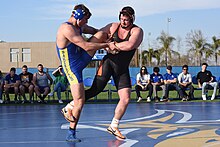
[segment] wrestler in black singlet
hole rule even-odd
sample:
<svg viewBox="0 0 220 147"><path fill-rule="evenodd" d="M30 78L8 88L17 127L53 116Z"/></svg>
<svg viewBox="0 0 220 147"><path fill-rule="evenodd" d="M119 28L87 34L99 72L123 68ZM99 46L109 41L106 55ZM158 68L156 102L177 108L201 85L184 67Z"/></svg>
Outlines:
<svg viewBox="0 0 220 147"><path fill-rule="evenodd" d="M110 53L105 56L101 62L101 63L95 77L92 85L91 88L85 91L85 96L86 100L87 100L97 95L101 92L102 92L105 87L110 79L111 76L113 76L113 80L118 91L119 90L123 88L131 88L131 84L129 70L129 65L132 58L136 50L137 49L132 49L134 50L126 51L121 51L117 54L116 55L110 54ZM119 24L119 26L113 35L112 40L118 43L125 41L128 41L130 36L130 32L129 30L128 34L125 39L120 39L118 36L118 30L120 26ZM138 27L135 25L133 25L133 27Z"/></svg>

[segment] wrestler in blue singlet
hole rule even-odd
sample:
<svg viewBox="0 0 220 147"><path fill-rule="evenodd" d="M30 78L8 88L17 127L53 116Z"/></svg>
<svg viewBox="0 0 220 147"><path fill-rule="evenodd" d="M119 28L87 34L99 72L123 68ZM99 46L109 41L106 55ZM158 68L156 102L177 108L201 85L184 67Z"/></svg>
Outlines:
<svg viewBox="0 0 220 147"><path fill-rule="evenodd" d="M92 59L92 57L83 49L73 43L71 43L64 48L60 48L57 46L56 45L58 55L60 60L63 67L63 69L67 77L70 84L70 85L74 84L81 83L83 82L82 71L89 63ZM67 22L66 22L67 24L72 25L71 23ZM80 33L81 35L81 30Z"/></svg>

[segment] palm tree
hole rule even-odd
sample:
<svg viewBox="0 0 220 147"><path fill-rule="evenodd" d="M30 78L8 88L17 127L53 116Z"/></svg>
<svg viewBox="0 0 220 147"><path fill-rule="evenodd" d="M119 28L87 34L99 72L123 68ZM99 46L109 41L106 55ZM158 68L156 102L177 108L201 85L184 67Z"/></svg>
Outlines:
<svg viewBox="0 0 220 147"><path fill-rule="evenodd" d="M187 46L191 47L190 48L188 52L189 55L192 54L192 56L195 56L197 61L197 65L201 66L203 54L208 50L206 40L203 36L202 32L200 31L202 30L194 30L187 34L186 38Z"/></svg>
<svg viewBox="0 0 220 147"><path fill-rule="evenodd" d="M169 56L170 57L171 57L172 54L172 58L170 58L170 61L172 64L173 65L181 65L182 63L180 61L180 53L176 51L172 50L171 49Z"/></svg>
<svg viewBox="0 0 220 147"><path fill-rule="evenodd" d="M159 51L160 50L154 50L153 48L149 48L148 51L146 50L142 52L142 55L144 63L149 64L147 65L152 66L153 62L152 61L154 57L157 61L157 65L159 65L160 61L160 55L161 55Z"/></svg>
<svg viewBox="0 0 220 147"><path fill-rule="evenodd" d="M157 61L157 64L155 65L159 66L161 58L159 57L161 57L161 53L160 50L155 50L154 53L154 57Z"/></svg>
<svg viewBox="0 0 220 147"><path fill-rule="evenodd" d="M206 53L206 58L208 58L213 55L214 55L216 66L217 66L218 61L218 57L220 54L220 49L219 51L220 47L220 39L217 39L216 36L213 36L212 39L213 43L211 44L207 44L208 48L209 48Z"/></svg>
<svg viewBox="0 0 220 147"><path fill-rule="evenodd" d="M160 52L165 54L166 67L168 64L168 62L171 57L172 52L171 54L172 50L173 51L171 48L172 44L175 39L174 37L170 36L163 31L161 32L161 36L160 36L156 39L160 41L158 42L163 46L160 48Z"/></svg>
<svg viewBox="0 0 220 147"><path fill-rule="evenodd" d="M143 54L142 58L143 56L146 60L146 64L147 62L150 67L152 64L152 60L154 52L155 51L151 48L149 48L147 52L147 50L143 51L142 56Z"/></svg>

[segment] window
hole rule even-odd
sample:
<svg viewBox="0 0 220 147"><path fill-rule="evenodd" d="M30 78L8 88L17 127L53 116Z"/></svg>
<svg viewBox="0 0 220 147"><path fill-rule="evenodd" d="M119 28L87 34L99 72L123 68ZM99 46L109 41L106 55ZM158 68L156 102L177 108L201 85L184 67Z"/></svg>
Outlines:
<svg viewBox="0 0 220 147"><path fill-rule="evenodd" d="M98 54L106 54L106 51L104 49L100 49L99 51L98 49Z"/></svg>
<svg viewBox="0 0 220 147"><path fill-rule="evenodd" d="M23 48L22 51L22 62L31 62L31 49L29 48Z"/></svg>
<svg viewBox="0 0 220 147"><path fill-rule="evenodd" d="M19 62L19 49L17 48L11 48L10 51L10 62Z"/></svg>

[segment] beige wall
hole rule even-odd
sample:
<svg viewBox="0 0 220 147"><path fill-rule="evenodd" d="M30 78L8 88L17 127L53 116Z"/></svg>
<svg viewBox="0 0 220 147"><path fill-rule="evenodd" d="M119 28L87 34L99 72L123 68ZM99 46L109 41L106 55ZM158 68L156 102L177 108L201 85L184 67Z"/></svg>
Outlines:
<svg viewBox="0 0 220 147"><path fill-rule="evenodd" d="M22 65L26 64L28 67L33 68L37 67L38 64L41 63L43 64L45 68L56 68L59 64L59 60L57 56L56 47L56 46L55 42L2 42L4 43L0 43L0 70L4 71L2 72L7 72L9 71L11 67L17 67L17 65L18 65L20 69L22 66ZM19 50L19 60L18 64L16 63L18 62L10 62L10 49L13 48L18 48ZM30 48L31 50L31 62L22 62L22 48Z"/></svg>
<svg viewBox="0 0 220 147"><path fill-rule="evenodd" d="M17 68L17 64L20 69L25 63L29 68L33 68L37 67L38 64L41 63L43 64L45 68L54 68L58 67L60 62L59 61L57 54L56 47L56 43L54 42L3 42L1 43L0 44L0 70L4 72L8 72L9 71L11 67L13 67ZM22 48L30 48L31 50L31 62L22 62ZM10 62L10 49L12 48L18 48L19 50L19 62ZM130 66L134 67L138 67L138 50L137 50L131 62Z"/></svg>

